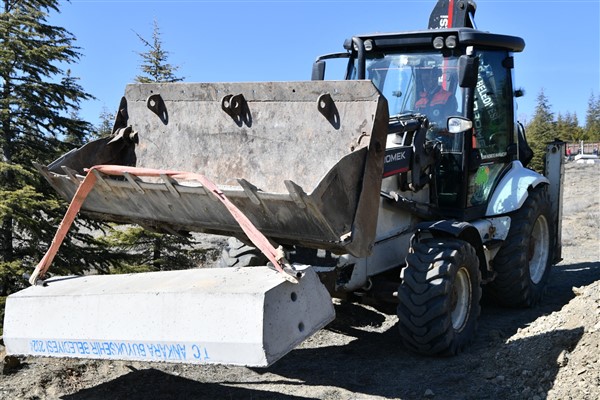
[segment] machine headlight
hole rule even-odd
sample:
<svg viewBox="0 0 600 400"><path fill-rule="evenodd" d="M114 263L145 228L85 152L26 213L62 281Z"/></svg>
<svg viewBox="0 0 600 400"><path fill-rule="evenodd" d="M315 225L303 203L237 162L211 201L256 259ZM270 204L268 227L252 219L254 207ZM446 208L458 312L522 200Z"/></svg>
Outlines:
<svg viewBox="0 0 600 400"><path fill-rule="evenodd" d="M433 47L438 50L443 48L444 46L444 38L440 36L441 37L438 37L434 38L433 43Z"/></svg>
<svg viewBox="0 0 600 400"><path fill-rule="evenodd" d="M456 36L455 36L451 35L453 36L448 36L445 41L446 47L450 49L454 49L457 45L457 40Z"/></svg>

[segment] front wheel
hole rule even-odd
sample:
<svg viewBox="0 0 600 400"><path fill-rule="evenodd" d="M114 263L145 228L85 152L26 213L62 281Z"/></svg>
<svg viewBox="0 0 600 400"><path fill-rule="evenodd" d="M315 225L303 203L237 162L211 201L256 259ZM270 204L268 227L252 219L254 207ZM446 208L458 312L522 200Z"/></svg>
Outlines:
<svg viewBox="0 0 600 400"><path fill-rule="evenodd" d="M400 334L404 344L413 351L428 355L454 355L461 351L474 337L480 310L481 286L481 277L479 269L479 260L472 245L462 240L451 238L426 239L414 245L406 260L406 264L401 273L402 282L398 291L399 302L398 311Z"/></svg>

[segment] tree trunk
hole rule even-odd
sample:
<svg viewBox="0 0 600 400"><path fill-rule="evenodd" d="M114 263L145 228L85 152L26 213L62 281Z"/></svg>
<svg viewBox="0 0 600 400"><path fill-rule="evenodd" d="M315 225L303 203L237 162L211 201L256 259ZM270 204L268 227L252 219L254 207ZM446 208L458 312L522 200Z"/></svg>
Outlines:
<svg viewBox="0 0 600 400"><path fill-rule="evenodd" d="M8 262L13 260L14 256L13 241L13 218L9 215L2 217L0 228L0 261ZM2 162L10 165L12 162L12 155L13 139L10 115L10 110L5 110L10 106L5 102L3 102L3 108L2 131L3 135L2 152ZM7 190L14 183L14 174L10 169L6 169L0 178L0 187ZM5 73L2 77L4 81L3 96L4 101L10 97L10 76Z"/></svg>

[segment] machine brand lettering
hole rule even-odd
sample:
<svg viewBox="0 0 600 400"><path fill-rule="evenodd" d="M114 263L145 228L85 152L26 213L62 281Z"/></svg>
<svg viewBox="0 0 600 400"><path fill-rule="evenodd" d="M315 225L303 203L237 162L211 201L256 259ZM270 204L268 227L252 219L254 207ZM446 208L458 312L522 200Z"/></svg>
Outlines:
<svg viewBox="0 0 600 400"><path fill-rule="evenodd" d="M484 67L480 65L480 75L477 82L476 89L478 94L479 100L483 106L487 111L489 117L491 121L493 121L499 118L498 112L495 105L493 98L489 95L490 91L488 90L487 86L482 77L483 74L490 74L486 72ZM473 103L477 112L478 111L477 102ZM489 79L494 79L492 74Z"/></svg>
<svg viewBox="0 0 600 400"><path fill-rule="evenodd" d="M398 151L398 152L391 154L385 156L385 163L395 162L396 161L405 160L406 158L406 156L405 151Z"/></svg>
<svg viewBox="0 0 600 400"><path fill-rule="evenodd" d="M441 29L448 28L448 22L449 20L448 15L441 15L440 17L439 24L439 28Z"/></svg>
<svg viewBox="0 0 600 400"><path fill-rule="evenodd" d="M488 159L504 157L507 155L507 152L500 152L498 153L493 153L483 154L481 155L482 159Z"/></svg>
<svg viewBox="0 0 600 400"><path fill-rule="evenodd" d="M388 148L384 157L384 172L383 176L386 177L407 171L409 167L409 161L412 156L412 148L407 146L400 146L392 148Z"/></svg>

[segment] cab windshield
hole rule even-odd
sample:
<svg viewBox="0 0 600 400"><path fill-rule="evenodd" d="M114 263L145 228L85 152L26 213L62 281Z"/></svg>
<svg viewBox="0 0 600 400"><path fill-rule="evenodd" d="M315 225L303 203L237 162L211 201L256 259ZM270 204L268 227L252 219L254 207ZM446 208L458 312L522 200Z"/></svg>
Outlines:
<svg viewBox="0 0 600 400"><path fill-rule="evenodd" d="M371 80L388 101L390 119L408 114L425 114L429 121L429 128L426 133L426 139L437 146L441 152L439 164L436 168L438 205L442 207L462 207L462 198L459 196L463 182L463 161L464 133L450 133L447 128L448 118L452 116L464 116L463 103L463 89L458 86L458 57L444 57L441 53L427 52L400 53L396 52L384 53L367 52L367 58L365 64L365 78ZM358 67L356 59L350 66L349 79L358 79Z"/></svg>
<svg viewBox="0 0 600 400"><path fill-rule="evenodd" d="M426 115L434 128L440 129L445 128L448 116L463 115L462 104L462 89L457 85L458 79L457 69L458 57L445 57L441 54L433 52L411 53L384 53L368 53L366 63L366 78L371 80L387 99L390 117L407 113L421 113ZM350 71L350 79L357 79L356 59Z"/></svg>

